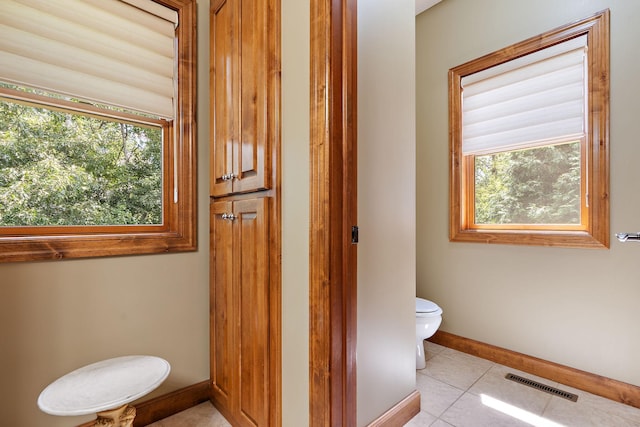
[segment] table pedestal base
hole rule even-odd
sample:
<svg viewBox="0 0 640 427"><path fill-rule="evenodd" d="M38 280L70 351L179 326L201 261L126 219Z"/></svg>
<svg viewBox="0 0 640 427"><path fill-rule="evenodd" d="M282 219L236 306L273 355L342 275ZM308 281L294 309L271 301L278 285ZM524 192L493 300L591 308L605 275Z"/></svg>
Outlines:
<svg viewBox="0 0 640 427"><path fill-rule="evenodd" d="M132 427L136 412L135 408L126 404L119 408L111 410L99 412L97 414L97 418L94 424L95 427Z"/></svg>

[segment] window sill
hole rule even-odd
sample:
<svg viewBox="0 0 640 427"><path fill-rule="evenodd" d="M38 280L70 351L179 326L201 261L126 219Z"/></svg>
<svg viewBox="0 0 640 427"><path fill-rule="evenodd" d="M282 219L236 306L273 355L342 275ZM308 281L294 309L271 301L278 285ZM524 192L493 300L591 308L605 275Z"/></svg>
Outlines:
<svg viewBox="0 0 640 427"><path fill-rule="evenodd" d="M542 231L538 230L532 231L510 230L451 230L450 237L451 242L485 243L500 244L542 246L578 248L608 249L609 245L608 235L604 235L599 239L590 233L585 231Z"/></svg>

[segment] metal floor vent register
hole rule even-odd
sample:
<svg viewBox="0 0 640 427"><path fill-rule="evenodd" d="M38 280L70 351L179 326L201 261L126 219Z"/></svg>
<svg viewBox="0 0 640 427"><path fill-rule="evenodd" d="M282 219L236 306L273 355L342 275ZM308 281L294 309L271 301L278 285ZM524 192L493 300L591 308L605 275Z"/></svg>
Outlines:
<svg viewBox="0 0 640 427"><path fill-rule="evenodd" d="M522 384L559 397L575 402L577 403L578 395L571 393L552 387L543 384L514 374L508 373L505 377L506 379Z"/></svg>

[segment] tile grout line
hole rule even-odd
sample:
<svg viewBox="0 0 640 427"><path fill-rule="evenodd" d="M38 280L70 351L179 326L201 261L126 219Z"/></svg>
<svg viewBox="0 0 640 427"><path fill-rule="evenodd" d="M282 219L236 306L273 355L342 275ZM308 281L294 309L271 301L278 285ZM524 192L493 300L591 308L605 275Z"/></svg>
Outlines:
<svg viewBox="0 0 640 427"><path fill-rule="evenodd" d="M544 417L546 412L549 407L550 403L551 405L552 399L556 396L550 395L548 401L546 402L541 414L542 417Z"/></svg>
<svg viewBox="0 0 640 427"><path fill-rule="evenodd" d="M440 417L445 414L466 392L466 391L459 388L440 379L436 378L431 375L427 373L417 372L417 374L426 376L434 380L442 383L462 391L462 393L449 405L442 411L430 425L431 426L439 420L448 424L450 424ZM433 355L430 359L432 359L440 355L441 351L437 354ZM433 415L428 412L424 411L429 414ZM442 356L445 357L447 356ZM455 427L457 426L452 426Z"/></svg>
<svg viewBox="0 0 640 427"><path fill-rule="evenodd" d="M447 411L453 407L458 400L468 392L463 390L462 389L463 392L444 410L441 413L429 426L433 426L437 421L441 421L449 425L451 425L454 427L458 427L456 426L451 424L447 421L441 418ZM427 374L423 374L434 380L438 381L443 382L443 383L460 390L458 387L452 385L442 381Z"/></svg>
<svg viewBox="0 0 640 427"><path fill-rule="evenodd" d="M469 386L465 392L466 393L470 393L469 390L483 378L484 378L487 373L494 367L497 365L495 362L491 362L491 366L489 366L485 372Z"/></svg>
<svg viewBox="0 0 640 427"><path fill-rule="evenodd" d="M474 395L469 390L485 376L493 367L497 365L495 362L490 362L490 366L471 384L464 390L462 394L455 399L430 425L431 426L439 420L448 424L451 425L449 422L441 418L443 416L463 397L468 394ZM433 379L439 381L443 381L438 379L427 374L423 374ZM446 384L452 387L457 388L457 386L444 382ZM441 352L436 355L432 356L434 357L441 354ZM445 354L443 357L447 357ZM458 426L452 425L454 427Z"/></svg>
<svg viewBox="0 0 640 427"><path fill-rule="evenodd" d="M418 373L424 375L434 380L442 382L449 386L463 391L445 410L444 409L441 413L430 425L431 426L439 420L455 427L458 427L451 424L447 421L441 418L443 416L447 413L447 411L453 407L461 398L467 394L474 394L468 391L490 371L496 364L495 362L490 362L491 364L474 382L465 389L461 389L454 385L441 380L430 375L426 373ZM441 354L436 354L432 358L437 356ZM447 357L446 355L442 355L443 357Z"/></svg>

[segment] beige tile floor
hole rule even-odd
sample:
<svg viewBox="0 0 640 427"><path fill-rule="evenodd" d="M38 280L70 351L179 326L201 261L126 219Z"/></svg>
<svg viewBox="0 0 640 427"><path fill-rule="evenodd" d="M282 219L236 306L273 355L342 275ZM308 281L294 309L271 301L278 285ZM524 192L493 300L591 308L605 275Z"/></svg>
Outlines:
<svg viewBox="0 0 640 427"><path fill-rule="evenodd" d="M503 426L570 427L621 427L640 426L640 410L507 367L426 341L424 346L428 364L425 369L417 371L417 387L421 394L421 412L408 423L406 427L499 427ZM578 395L577 403L504 379L506 373L513 373Z"/></svg>
<svg viewBox="0 0 640 427"><path fill-rule="evenodd" d="M231 427L231 425L215 408L210 402L205 402L194 407L164 419L148 425L148 427Z"/></svg>
<svg viewBox="0 0 640 427"><path fill-rule="evenodd" d="M421 412L408 423L405 427L509 427L514 426L557 427L640 427L640 410L522 372L476 357L428 342L424 345L428 366L416 373L416 385L421 394ZM186 411L152 424L153 427L226 427L230 426L210 403L204 403ZM504 379L506 373L513 373L578 395L578 401L574 402Z"/></svg>

